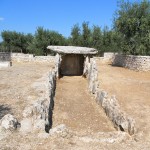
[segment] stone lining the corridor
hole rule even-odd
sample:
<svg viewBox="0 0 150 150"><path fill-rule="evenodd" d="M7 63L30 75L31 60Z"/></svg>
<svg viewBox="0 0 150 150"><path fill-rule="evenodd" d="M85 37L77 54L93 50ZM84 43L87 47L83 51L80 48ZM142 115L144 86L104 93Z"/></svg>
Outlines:
<svg viewBox="0 0 150 150"><path fill-rule="evenodd" d="M54 104L54 100L56 84L56 72L53 70L47 75L43 77L45 80L45 92L42 97L33 104L30 106L26 107L23 113L23 117L24 117L22 121L21 122L21 127L20 131L25 132L32 132L35 130L39 130L49 132L50 129L52 125L51 123L52 117L52 113ZM39 84L44 84L40 82L38 85L38 83L35 85L42 86Z"/></svg>
<svg viewBox="0 0 150 150"><path fill-rule="evenodd" d="M90 59L90 61L88 57L87 57L85 61L85 65L84 74L87 78L88 79L89 89L90 92L95 95L96 102L103 107L104 110L106 114L112 122L115 128L119 130L124 131L132 135L134 134L136 130L135 125L135 120L133 119L124 112L121 108L119 104L117 99L113 96L110 97L107 92L100 89L100 87L98 79L98 71L97 67L96 62L94 59Z"/></svg>
<svg viewBox="0 0 150 150"><path fill-rule="evenodd" d="M9 114L5 115L0 121L0 140L4 139L5 138L14 132L20 127L20 123L18 121L13 115Z"/></svg>

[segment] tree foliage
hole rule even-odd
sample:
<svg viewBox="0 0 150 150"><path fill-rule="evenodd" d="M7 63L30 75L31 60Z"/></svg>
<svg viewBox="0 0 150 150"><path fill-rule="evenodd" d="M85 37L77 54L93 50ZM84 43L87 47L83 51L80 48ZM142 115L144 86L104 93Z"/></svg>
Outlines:
<svg viewBox="0 0 150 150"><path fill-rule="evenodd" d="M58 32L52 31L45 29L42 27L38 27L36 31L34 36L31 34L26 34L26 35L22 33L14 31L4 31L1 33L3 41L0 46L1 48L2 49L6 51L20 52L27 53L32 53L36 55L47 55L47 46L50 45L67 45L67 41L65 37L64 37L60 34Z"/></svg>
<svg viewBox="0 0 150 150"><path fill-rule="evenodd" d="M91 38L91 29L89 27L89 23L87 22L83 22L82 25L82 34L81 38L82 36L81 41L81 45L85 47L90 47L91 45L91 40L90 42Z"/></svg>
<svg viewBox="0 0 150 150"><path fill-rule="evenodd" d="M16 51L25 53L29 52L27 50L27 48L30 42L32 42L33 36L30 34L25 35L25 34L19 32L13 31L4 31L0 34L2 35L3 42L2 44L6 51Z"/></svg>
<svg viewBox="0 0 150 150"><path fill-rule="evenodd" d="M72 29L71 34L70 43L69 45L79 46L88 47L92 47L97 49L100 56L103 52L107 52L109 51L113 52L118 50L119 49L118 45L119 46L118 42L120 41L121 37L115 31L111 30L110 31L106 25L104 28L105 29L102 29L98 26L95 25L91 28L90 28L88 23L87 22L83 22L82 27L81 29L79 26L75 25L74 26Z"/></svg>
<svg viewBox="0 0 150 150"><path fill-rule="evenodd" d="M95 48L99 50L103 49L102 48L103 42L102 32L100 27L98 26L96 26L94 25L91 32L91 47ZM100 51L99 52L100 54Z"/></svg>
<svg viewBox="0 0 150 150"><path fill-rule="evenodd" d="M106 26L103 28L95 25L92 27L90 27L88 22L83 22L81 27L77 24L74 25L71 30L71 34L69 38L66 38L57 32L46 29L42 27L38 27L34 35L30 34L26 34L14 31L4 31L1 33L3 41L0 44L0 50L13 51L27 53L32 53L36 55L47 55L48 51L47 50L47 45L71 45L76 46L91 47L96 48L99 52L99 56L104 52L122 52L126 54L139 55L150 55L150 3L148 0L144 0L140 2L134 2L132 3L128 1L120 0L118 4L118 9L115 15L112 29L110 29Z"/></svg>
<svg viewBox="0 0 150 150"><path fill-rule="evenodd" d="M141 2L136 2L132 3L128 2L120 1L119 5L119 9L116 14L114 25L116 31L122 34L122 51L128 54L139 55L150 55L150 2L145 0Z"/></svg>
<svg viewBox="0 0 150 150"><path fill-rule="evenodd" d="M75 24L72 28L71 32L71 36L70 41L71 45L76 46L80 46L81 44L81 33L80 28L78 24Z"/></svg>
<svg viewBox="0 0 150 150"><path fill-rule="evenodd" d="M32 42L28 47L29 51L34 54L39 55L46 55L51 52L47 51L47 46L50 45L65 45L67 44L66 40L62 35L55 31L51 31L47 29L45 29L42 27L38 27L36 32L34 36L34 38Z"/></svg>

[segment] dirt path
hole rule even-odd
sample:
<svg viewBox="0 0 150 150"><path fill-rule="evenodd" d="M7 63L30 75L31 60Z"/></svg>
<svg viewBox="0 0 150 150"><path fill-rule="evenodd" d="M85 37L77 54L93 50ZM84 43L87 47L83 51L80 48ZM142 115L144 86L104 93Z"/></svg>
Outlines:
<svg viewBox="0 0 150 150"><path fill-rule="evenodd" d="M77 77L64 77L59 80L58 80L57 84L55 100L55 103L53 115L53 127L56 127L55 126L63 123L64 124L68 127L75 131L79 131L82 133L88 133L92 132L105 131L105 132L110 131L114 131L114 129L111 123L104 113L104 111L97 105L95 101L88 92L87 89L87 80L79 76L75 76Z"/></svg>
<svg viewBox="0 0 150 150"><path fill-rule="evenodd" d="M138 72L120 67L117 67L103 64L98 61L97 61L99 73L100 88L104 89L106 91L111 95L115 95L119 102L123 110L124 110L131 116L135 119L138 132L141 136L141 139L150 141L150 134L149 130L150 122L150 116L147 114L150 114L150 72Z"/></svg>

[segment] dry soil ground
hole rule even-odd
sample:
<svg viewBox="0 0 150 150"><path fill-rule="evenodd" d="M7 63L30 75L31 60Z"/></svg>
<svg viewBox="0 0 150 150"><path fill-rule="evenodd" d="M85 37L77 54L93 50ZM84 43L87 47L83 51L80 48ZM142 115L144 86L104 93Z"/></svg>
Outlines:
<svg viewBox="0 0 150 150"><path fill-rule="evenodd" d="M80 76L73 76L69 77L66 76L58 80L56 89L55 108L54 106L53 120L54 126L61 124L65 124L73 130L76 131L84 133L94 133L102 131L106 132L110 131L114 131L114 129L111 122L109 121L104 112L96 103L93 97L93 100L91 96L89 93L88 89L87 80L84 78Z"/></svg>
<svg viewBox="0 0 150 150"><path fill-rule="evenodd" d="M64 132L59 134L50 135L46 133L36 132L24 134L17 131L11 134L6 138L0 141L0 149L5 150L71 150L121 150L119 149L127 150L150 150L150 143L145 141L136 141L129 137L122 138L122 134L115 132L110 123L107 119L102 109L97 106L93 98L92 99L88 93L86 79L79 77L64 77L57 82L56 96L55 101L55 105L53 115L53 127L63 123L68 127L69 131L67 130ZM52 68L53 64L47 64L15 63L12 68L0 69L0 111L1 117L7 113L12 113L20 120L22 116L22 112L24 108L27 105L31 103L38 98L40 93L37 93L32 86L37 80L42 82L41 77L45 74ZM139 112L138 114L142 114L145 119L149 119L148 113L147 116L149 105L144 104L144 110L142 106L140 106L143 102L137 101L133 106L134 109L131 114L138 119L138 117L136 113L140 108L142 113ZM125 102L119 98L120 105L129 113L130 107L132 111L131 101L129 100ZM107 67L101 65L105 70L100 70L101 75L105 78L109 72L106 72ZM106 88L113 85L109 80L103 84L101 83L105 81L100 78L101 86L106 84ZM130 83L136 83L134 77L134 80L129 82L126 81L126 75L124 78L124 83ZM147 83L148 77L144 80L141 76L143 82L141 83L143 84ZM116 68L116 73L119 72L120 68ZM149 123L145 122L145 126L148 127ZM110 71L110 75L115 72ZM122 95L127 95L124 91ZM40 89L41 94L42 93L42 89ZM116 79L113 75L114 79L115 81ZM118 90L121 88L115 88ZM138 106L138 108L134 107ZM107 131L103 132L100 131Z"/></svg>
<svg viewBox="0 0 150 150"><path fill-rule="evenodd" d="M103 64L99 61L97 61L99 73L100 88L101 88L108 92L109 95L115 95L118 100L120 104L122 109L127 113L134 118L136 122L137 132L140 136L139 138L142 140L147 141L150 143L150 129L149 131L150 123L150 72L139 72L127 69L121 67L117 67L106 64Z"/></svg>

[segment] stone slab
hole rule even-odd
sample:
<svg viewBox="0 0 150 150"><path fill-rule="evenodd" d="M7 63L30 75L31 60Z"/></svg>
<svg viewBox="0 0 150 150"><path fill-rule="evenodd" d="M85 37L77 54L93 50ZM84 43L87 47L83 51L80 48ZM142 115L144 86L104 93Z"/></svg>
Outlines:
<svg viewBox="0 0 150 150"><path fill-rule="evenodd" d="M48 46L47 49L49 49L53 51L58 53L73 54L97 54L98 51L97 50L93 48L83 47L69 46Z"/></svg>
<svg viewBox="0 0 150 150"><path fill-rule="evenodd" d="M0 68L3 68L12 66L12 62L0 62Z"/></svg>

